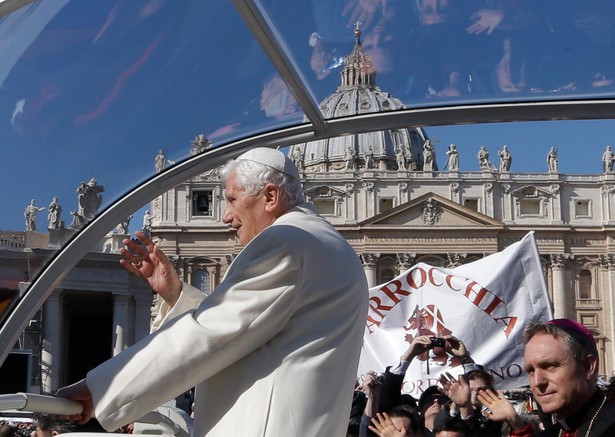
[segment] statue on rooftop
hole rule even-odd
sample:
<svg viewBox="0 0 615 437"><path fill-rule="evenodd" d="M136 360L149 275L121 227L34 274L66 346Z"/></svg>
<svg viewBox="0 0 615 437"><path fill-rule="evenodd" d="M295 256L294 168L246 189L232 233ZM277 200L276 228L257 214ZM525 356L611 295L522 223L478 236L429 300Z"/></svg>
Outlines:
<svg viewBox="0 0 615 437"><path fill-rule="evenodd" d="M356 154L353 146L352 145L348 145L348 147L344 155L344 159L346 163L346 170L354 170L355 166Z"/></svg>
<svg viewBox="0 0 615 437"><path fill-rule="evenodd" d="M502 150L497 153L500 157L500 173L509 172L510 172L511 165L512 161L512 156L510 152L508 150L507 145L504 145Z"/></svg>
<svg viewBox="0 0 615 437"><path fill-rule="evenodd" d="M398 145L395 149L396 160L398 169L399 171L406 170L407 170L405 153L404 148L400 145Z"/></svg>
<svg viewBox="0 0 615 437"><path fill-rule="evenodd" d="M48 207L48 229L59 229L63 228L63 222L61 219L62 207L58 201L57 197L53 197L52 201Z"/></svg>
<svg viewBox="0 0 615 437"><path fill-rule="evenodd" d="M96 178L91 178L88 183L82 182L77 190L78 196L78 214L87 222L91 221L98 213L98 210L102 202L102 196L100 193L104 192L104 187L97 184Z"/></svg>
<svg viewBox="0 0 615 437"><path fill-rule="evenodd" d="M423 145L423 171L437 171L437 166L435 160L435 149L431 141L432 140L427 139Z"/></svg>
<svg viewBox="0 0 615 437"><path fill-rule="evenodd" d="M547 155L548 172L551 173L558 173L558 158L557 151L554 146L552 146L549 151Z"/></svg>
<svg viewBox="0 0 615 437"><path fill-rule="evenodd" d="M129 224L131 220L133 217L133 215L130 215L124 220L119 223L116 227L117 233L122 235L126 235L129 234Z"/></svg>
<svg viewBox="0 0 615 437"><path fill-rule="evenodd" d="M612 173L613 171L613 163L615 159L615 155L612 150L610 145L607 145L605 151L602 156L603 168L604 173Z"/></svg>
<svg viewBox="0 0 615 437"><path fill-rule="evenodd" d="M374 167L374 153L372 145L369 145L368 149L367 150L364 155L365 164L365 168L370 169Z"/></svg>
<svg viewBox="0 0 615 437"><path fill-rule="evenodd" d="M459 169L459 155L455 144L450 144L447 153L446 151L447 158L447 162L448 170L451 171L458 171Z"/></svg>
<svg viewBox="0 0 615 437"><path fill-rule="evenodd" d="M71 217L72 215L72 220L68 227L72 229L77 230L81 229L85 224L85 220L83 216L77 211L70 211Z"/></svg>
<svg viewBox="0 0 615 437"><path fill-rule="evenodd" d="M298 147L294 147L291 157L291 159L301 174L305 169L304 164L304 158L302 150Z"/></svg>
<svg viewBox="0 0 615 437"><path fill-rule="evenodd" d="M171 161L166 158L166 155L163 149L160 149L155 159L155 164L156 172L159 173L163 171L165 169L167 165L173 165L175 161Z"/></svg>
<svg viewBox="0 0 615 437"><path fill-rule="evenodd" d="M143 218L142 227L141 231L146 235L151 235L153 217L150 213L150 210L146 210L144 215Z"/></svg>
<svg viewBox="0 0 615 437"><path fill-rule="evenodd" d="M213 148L213 144L204 134L199 134L193 139L191 144L190 155L193 156L201 153L212 148ZM162 168L163 170L166 163L162 163ZM156 166L159 173L162 170L158 170L158 162Z"/></svg>
<svg viewBox="0 0 615 437"><path fill-rule="evenodd" d="M490 168L489 157L489 153L486 149L484 145L481 145L477 157L479 161L479 166L481 170L489 170Z"/></svg>
<svg viewBox="0 0 615 437"><path fill-rule="evenodd" d="M26 231L36 231L36 222L37 218L35 214L46 209L43 207L39 207L35 205L35 199L32 199L30 203L26 208L24 212L24 216L26 224Z"/></svg>

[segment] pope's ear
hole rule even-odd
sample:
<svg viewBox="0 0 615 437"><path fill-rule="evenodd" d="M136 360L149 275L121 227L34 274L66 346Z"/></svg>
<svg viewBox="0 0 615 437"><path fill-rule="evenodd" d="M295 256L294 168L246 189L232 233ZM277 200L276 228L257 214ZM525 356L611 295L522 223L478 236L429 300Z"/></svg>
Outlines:
<svg viewBox="0 0 615 437"><path fill-rule="evenodd" d="M264 192L266 199L266 203L265 208L268 212L272 212L280 208L282 203L281 198L281 193L279 187L271 183L267 183L264 188Z"/></svg>

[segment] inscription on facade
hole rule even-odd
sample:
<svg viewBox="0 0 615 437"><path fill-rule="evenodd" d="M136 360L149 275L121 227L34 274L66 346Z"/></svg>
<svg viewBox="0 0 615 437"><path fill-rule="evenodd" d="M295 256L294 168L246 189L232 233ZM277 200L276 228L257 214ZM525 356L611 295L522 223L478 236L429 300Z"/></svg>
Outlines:
<svg viewBox="0 0 615 437"><path fill-rule="evenodd" d="M496 239L487 237L392 237L374 237L366 236L366 241L385 243L392 242L415 243L467 243L492 242Z"/></svg>

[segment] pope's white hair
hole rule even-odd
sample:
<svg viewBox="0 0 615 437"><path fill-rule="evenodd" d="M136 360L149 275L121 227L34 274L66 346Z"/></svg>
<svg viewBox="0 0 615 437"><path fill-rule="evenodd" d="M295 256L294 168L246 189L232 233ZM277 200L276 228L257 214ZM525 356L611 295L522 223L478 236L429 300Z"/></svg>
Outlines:
<svg viewBox="0 0 615 437"><path fill-rule="evenodd" d="M267 183L271 183L278 187L280 191L283 204L289 209L304 202L301 182L294 177L266 165L249 160L230 160L220 169L220 174L224 182L234 170L236 173L236 182L238 186L245 190L246 195L253 196L259 193Z"/></svg>

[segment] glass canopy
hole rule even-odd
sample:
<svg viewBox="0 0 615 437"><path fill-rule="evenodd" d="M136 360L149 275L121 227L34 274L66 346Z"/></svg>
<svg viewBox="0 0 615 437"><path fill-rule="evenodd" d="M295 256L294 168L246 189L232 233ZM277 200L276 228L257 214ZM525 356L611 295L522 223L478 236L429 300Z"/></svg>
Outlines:
<svg viewBox="0 0 615 437"><path fill-rule="evenodd" d="M140 228L142 213L152 199L177 184L215 166L255 144L282 147L311 139L387 128L569 119L610 121L615 113L615 3L605 0L509 1L477 0L452 1L316 0L307 1L97 0L4 0L0 5L0 78L0 138L4 167L0 173L3 244L20 249L23 229L41 233L63 229L70 231L56 240L46 268L19 278L0 276L0 288L11 291L24 281L30 289L21 303L14 299L1 317L18 333L57 283L104 235L123 223L132 231ZM341 75L352 51L358 44L369 57L360 74L374 75L376 86L403 103L398 109L365 104L351 112L331 114L318 104L342 84ZM17 333L0 337L0 358L14 343ZM31 204L35 222L25 223L24 211ZM48 212L53 202L63 206L54 219ZM86 192L94 204L82 201Z"/></svg>

